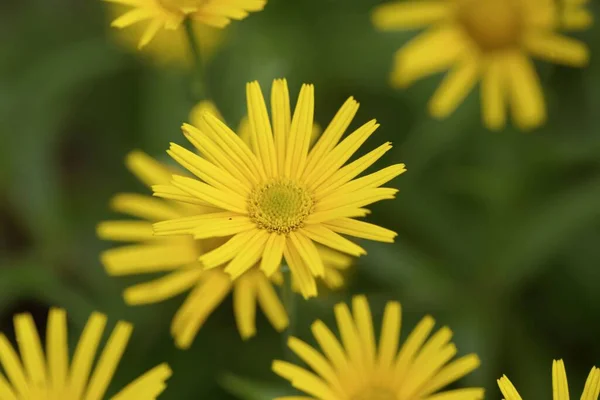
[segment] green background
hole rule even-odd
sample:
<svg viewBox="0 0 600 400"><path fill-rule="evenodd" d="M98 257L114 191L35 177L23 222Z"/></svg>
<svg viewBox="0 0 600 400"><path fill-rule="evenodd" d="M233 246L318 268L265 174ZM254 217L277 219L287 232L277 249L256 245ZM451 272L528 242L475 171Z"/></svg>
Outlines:
<svg viewBox="0 0 600 400"><path fill-rule="evenodd" d="M415 33L375 33L367 15L377 0L270 0L264 11L230 27L227 40L207 68L210 93L232 127L245 112L244 82L257 79L268 92L272 78L286 77L294 99L302 82L316 84L316 120L325 126L345 99L352 94L362 104L353 127L375 118L382 124L363 149L363 153L390 139L395 145L379 165L405 162L409 171L390 184L400 189L397 199L374 205L372 220L400 233L395 244L363 243L369 252L349 274L347 289L299 304L297 335L310 342L309 323L318 317L332 323L332 305L359 293L368 293L377 322L387 300L400 300L405 311L403 335L427 312L453 329L460 355L477 351L483 365L460 384L485 386L489 399L502 398L494 380L506 372L525 398L551 398L551 359L563 357L576 399L591 365L600 366L600 97L600 37L598 27L578 35L591 46L592 62L585 70L539 65L548 107L548 123L531 134L511 128L491 133L481 125L478 94L473 92L452 116L441 123L426 116L425 104L441 77L426 78L404 91L393 91L387 85L393 52ZM170 319L183 297L158 305L127 308L119 296L122 289L139 278L112 279L106 276L99 262L99 251L112 246L95 238L96 223L115 216L108 211L108 199L118 191L146 190L123 167L126 152L136 147L165 160L168 141L185 142L178 128L193 104L189 96L189 73L175 68L156 67L135 53L119 47L111 40L103 3L77 0L1 0L0 11L0 330L12 336L12 314L29 310L43 329L48 306L64 306L69 312L71 339L76 338L93 309L109 314L110 329L119 318L135 322L136 330L118 371L110 393L160 361L168 361L175 372L162 399L235 398L260 400L289 391L287 383L270 372L270 360L282 357L281 338L258 312L259 336L244 344L235 329L230 298L211 316L189 351L176 350L168 333ZM599 1L591 3L597 20Z"/></svg>

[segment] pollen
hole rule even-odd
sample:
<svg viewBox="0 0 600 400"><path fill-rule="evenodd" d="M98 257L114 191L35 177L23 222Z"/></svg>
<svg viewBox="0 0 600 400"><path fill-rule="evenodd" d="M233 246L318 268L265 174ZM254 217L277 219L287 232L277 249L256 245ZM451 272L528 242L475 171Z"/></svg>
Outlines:
<svg viewBox="0 0 600 400"><path fill-rule="evenodd" d="M462 26L466 32L482 51L492 51L507 48L519 44L521 40L523 29L522 12L519 8L519 4L514 0L462 0L459 7L458 18Z"/></svg>
<svg viewBox="0 0 600 400"><path fill-rule="evenodd" d="M278 179L256 187L251 193L248 199L248 215L256 224L260 229L264 229L271 233L287 234L296 230L302 227L305 220L312 211L314 202L312 196L305 188L290 180L284 179Z"/></svg>

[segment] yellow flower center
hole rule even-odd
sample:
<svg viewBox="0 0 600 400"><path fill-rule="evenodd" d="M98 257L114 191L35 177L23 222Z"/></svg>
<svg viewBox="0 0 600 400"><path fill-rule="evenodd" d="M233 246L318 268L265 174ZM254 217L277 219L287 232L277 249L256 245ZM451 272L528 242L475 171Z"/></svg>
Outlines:
<svg viewBox="0 0 600 400"><path fill-rule="evenodd" d="M374 386L369 386L351 397L351 400L397 400L395 393L391 389Z"/></svg>
<svg viewBox="0 0 600 400"><path fill-rule="evenodd" d="M313 199L307 190L303 187L290 180L278 179L257 187L253 189L248 199L248 212L249 216L257 225L260 229L264 229L272 233L286 234L290 232L294 231L303 226L303 222L311 212L313 207Z"/></svg>
<svg viewBox="0 0 600 400"><path fill-rule="evenodd" d="M458 18L464 29L483 51L491 51L501 49L513 46L519 43L523 28L523 23L521 17L521 10L517 1L513 0L462 0L458 14Z"/></svg>

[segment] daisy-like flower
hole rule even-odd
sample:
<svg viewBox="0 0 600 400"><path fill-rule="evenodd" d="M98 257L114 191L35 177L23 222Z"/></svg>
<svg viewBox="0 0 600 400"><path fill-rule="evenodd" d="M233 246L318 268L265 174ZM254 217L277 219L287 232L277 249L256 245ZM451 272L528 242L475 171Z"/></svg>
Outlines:
<svg viewBox="0 0 600 400"><path fill-rule="evenodd" d="M569 400L569 395L567 377L563 360L554 360L552 367L553 400ZM597 400L600 394L600 368L593 367L587 378L583 392L581 396L581 400ZM509 379L505 375L496 381L505 399L506 400L523 400Z"/></svg>
<svg viewBox="0 0 600 400"><path fill-rule="evenodd" d="M483 398L483 388L463 388L439 392L442 388L468 374L480 365L477 355L470 354L450 362L458 350L451 341L452 332L445 326L427 339L434 325L434 319L427 315L415 328L398 351L401 321L401 305L396 302L388 302L385 308L379 346L376 345L371 313L367 300L364 296L355 296L352 303L352 313L345 303L338 303L334 309L338 327L341 337L341 344L324 323L318 320L312 324L312 332L323 354L297 338L291 337L288 342L290 349L312 369L314 373L288 362L275 360L272 367L275 373L290 381L295 388L304 392L313 399L332 400L407 400L420 399L475 400ZM300 397L289 397L280 399L295 399Z"/></svg>
<svg viewBox="0 0 600 400"><path fill-rule="evenodd" d="M224 271L235 279L257 263L269 278L278 271L284 258L300 288L302 294L306 298L317 295L315 277L324 277L325 266L314 242L354 256L366 254L362 248L338 233L391 243L397 234L389 230L355 219L369 213L363 207L377 201L394 198L397 189L379 187L405 171L404 164L398 164L354 180L392 147L386 143L349 164L343 166L379 126L373 119L340 141L358 108L358 103L351 98L346 101L314 146L309 147L313 128L314 90L312 84L303 86L292 118L286 80L275 80L271 88L272 120L271 123L258 82L247 84L248 113L251 141L251 148L215 116L207 112L203 114L198 128L184 124L183 134L200 151L200 156L172 143L168 154L199 179L174 175L170 184L152 186L156 196L202 206L216 207L220 211L160 222L154 225L154 233L160 236L190 234L199 239L233 236L226 243L199 257L202 264L208 269L226 265Z"/></svg>
<svg viewBox="0 0 600 400"><path fill-rule="evenodd" d="M139 219L101 222L97 229L99 237L106 240L112 240L131 244L105 251L100 257L108 275L117 276L162 273L166 275L151 281L131 286L124 291L124 300L132 306L159 302L191 290L189 295L172 320L171 332L178 347L187 348L191 345L198 331L209 316L229 293L233 291L235 320L240 334L245 340L256 334L255 316L257 305L261 308L276 330L281 331L289 325L287 314L273 286L282 284L283 276L279 273L273 274L270 279L256 266L237 278L235 282L220 268L205 270L198 260L200 256L224 242L225 238L194 240L190 235L174 236L153 236L152 223L159 220L183 217L211 211L211 209L158 199L147 195L123 193L112 198L111 206L116 211ZM145 185L168 184L174 171L143 153L135 150L128 155L126 165ZM349 267L352 258L320 246L319 251L325 266L324 284L333 289L341 287L344 281L341 271ZM194 109L191 116L192 122L206 109L216 110L212 104L203 102ZM239 133L247 137L247 124L241 124Z"/></svg>
<svg viewBox="0 0 600 400"><path fill-rule="evenodd" d="M186 17L212 27L223 28L233 20L241 20L248 16L249 12L259 11L264 8L267 0L104 0L109 2L126 5L132 8L113 21L112 26L120 29L125 28L137 23L146 21L147 25L139 41L139 48L143 47L149 43L161 29L175 30L179 28Z"/></svg>
<svg viewBox="0 0 600 400"><path fill-rule="evenodd" d="M426 32L416 37L396 53L392 76L392 84L397 87L406 87L416 80L441 71L450 70L429 102L429 111L434 117L443 118L452 113L480 80L482 116L485 124L491 129L499 129L505 126L507 104L510 108L515 124L522 129L533 129L546 120L545 102L540 82L530 57L536 57L546 61L571 66L585 66L588 62L588 49L583 43L559 34L558 30L562 25L571 29L584 28L591 22L591 16L582 9L586 0L564 0L567 5L562 23L556 0L419 0L391 3L377 7L372 15L375 26L383 30L405 30L431 26Z"/></svg>
<svg viewBox="0 0 600 400"><path fill-rule="evenodd" d="M46 356L31 314L19 314L14 317L14 324L20 357L4 334L0 333L0 362L10 382L0 372L0 399L7 400L29 399L36 400L98 400L103 399L130 337L133 329L131 324L121 321L117 323L93 370L92 367L107 319L105 315L95 312L89 318L70 362L67 338L67 316L64 309L52 308L49 312L46 337ZM166 388L165 381L171 376L171 369L164 363L155 367L132 382L111 398L113 400L155 400Z"/></svg>

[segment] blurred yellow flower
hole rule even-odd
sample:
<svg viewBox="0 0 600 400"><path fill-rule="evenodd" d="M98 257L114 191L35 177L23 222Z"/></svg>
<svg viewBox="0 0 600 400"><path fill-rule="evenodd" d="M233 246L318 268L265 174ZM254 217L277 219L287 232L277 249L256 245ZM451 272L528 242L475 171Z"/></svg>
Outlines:
<svg viewBox="0 0 600 400"><path fill-rule="evenodd" d="M186 33L183 29L164 29L157 32L153 40L141 49L143 55L147 56L153 61L160 65L176 65L186 67L192 66L194 62ZM192 24L203 62L207 62L225 39L227 31L209 26L193 20ZM111 33L117 43L128 49L137 49L139 40L145 29L144 24L135 24L126 29L112 30ZM108 7L108 16L112 19L116 18L128 8L120 4L110 3Z"/></svg>
<svg viewBox="0 0 600 400"><path fill-rule="evenodd" d="M339 142L358 109L358 104L351 98L347 100L315 145L310 150L310 140L313 129L314 90L312 85L303 85L293 118L291 112L286 80L275 80L272 87L272 126L269 118L263 95L257 82L247 84L247 96L251 143L250 148L219 119L209 112L203 113L197 127L183 124L184 135L200 151L201 157L173 143L168 151L171 157L200 179L174 175L169 185L154 185L153 189L156 196L202 206L216 207L220 211L212 213L197 212L194 216L168 220L154 224L154 233L161 236L191 234L197 239L232 237L224 244L201 256L200 260L207 269L227 264L224 270L235 279L257 263L269 278L278 271L284 257L305 298L317 295L315 277L325 276L325 266L314 242L354 256L365 254L365 250L337 233L392 243L396 233L356 219L369 213L363 207L377 201L394 198L397 189L379 187L404 172L404 164L397 164L358 179L354 179L391 148L391 143L386 143L346 166L342 167L379 126L373 119Z"/></svg>
<svg viewBox="0 0 600 400"><path fill-rule="evenodd" d="M235 317L240 334L245 340L256 334L255 311L258 304L276 330L281 331L288 326L287 314L273 286L282 282L282 275L278 273L269 278L256 266L232 282L231 278L220 268L204 270L197 258L225 242L224 238L195 240L190 235L170 236L153 236L152 222L166 219L183 217L211 211L208 207L202 208L155 198L147 195L123 193L115 196L110 204L114 210L140 219L136 220L107 221L99 224L97 232L101 239L133 243L103 252L101 259L109 275L116 276L161 273L168 274L152 281L131 286L124 291L124 300L131 305L136 305L160 302L190 290L191 292L172 320L171 332L178 347L187 348L191 345L198 331L208 317L229 293L233 292ZM127 166L137 177L149 187L156 184L167 184L175 170L171 170L142 152L134 151L127 156ZM343 278L340 271L349 267L351 261L349 257L325 248L318 248L326 268L323 279L326 285L334 289L343 285Z"/></svg>
<svg viewBox="0 0 600 400"><path fill-rule="evenodd" d="M554 360L552 367L553 400L569 400L569 393L566 372L563 360ZM600 368L593 367L589 374L580 400L597 400L600 394ZM509 379L505 375L496 381L503 395L506 400L523 400Z"/></svg>
<svg viewBox="0 0 600 400"><path fill-rule="evenodd" d="M14 317L15 332L21 359L4 334L0 333L0 363L9 379L9 384L0 372L0 398L4 400L30 399L41 400L98 400L103 398L117 368L133 329L131 324L119 320L92 372L92 367L107 319L105 315L98 313L93 313L88 320L74 353L69 368L69 356L67 336L67 316L64 309L52 308L49 312L46 337L46 357L35 325L31 314L19 314ZM117 400L154 400L167 387L165 382L171 375L171 369L164 363L155 367L132 382L110 399Z"/></svg>
<svg viewBox="0 0 600 400"><path fill-rule="evenodd" d="M237 20L245 19L250 12L263 10L267 0L104 0L109 2L129 6L130 10L113 20L112 26L120 29L129 27L137 23L146 22L145 28L139 40L138 47L141 48L148 45L161 29L177 30L181 25L186 17L203 24L217 28L223 28L229 24L232 19Z"/></svg>
<svg viewBox="0 0 600 400"><path fill-rule="evenodd" d="M427 31L412 40L396 53L392 75L392 84L397 87L406 87L416 80L432 74L451 69L429 102L429 110L433 117L444 118L453 112L481 79L481 104L484 123L491 129L499 129L505 126L507 104L511 110L516 125L522 129L533 129L546 121L545 102L540 82L530 56L552 62L572 66L583 66L588 63L589 55L587 47L582 43L559 34L557 30L561 27L561 15L564 28L586 28L591 22L591 16L583 8L585 0L564 0L568 5L560 14L555 0L424 0L419 1L395 2L377 7L372 16L375 26L383 30L415 29L432 25Z"/></svg>
<svg viewBox="0 0 600 400"><path fill-rule="evenodd" d="M312 332L323 353L319 352L301 340L291 336L288 342L290 349L315 372L314 373L288 362L275 360L272 367L275 373L290 381L293 387L304 392L313 399L332 400L403 400L420 399L477 400L483 398L484 392L483 388L466 388L450 390L435 394L441 389L468 374L479 366L480 362L476 354L470 354L450 362L458 350L450 341L452 334L449 328L443 327L427 340L435 321L429 316L424 317L398 350L401 322L401 305L396 302L388 302L385 308L380 339L377 347L370 309L366 297L357 295L353 300L352 314L347 304L339 303L334 309L341 340L341 344L321 320L312 323Z"/></svg>

